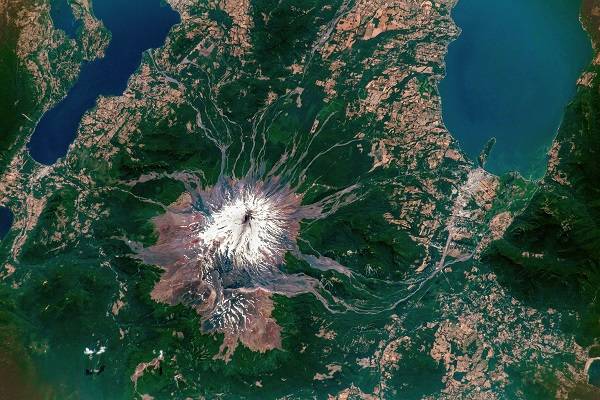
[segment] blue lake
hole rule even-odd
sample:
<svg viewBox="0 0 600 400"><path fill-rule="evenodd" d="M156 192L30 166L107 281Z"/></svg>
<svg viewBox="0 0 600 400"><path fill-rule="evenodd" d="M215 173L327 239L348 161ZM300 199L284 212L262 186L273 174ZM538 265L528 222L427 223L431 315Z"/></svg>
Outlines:
<svg viewBox="0 0 600 400"><path fill-rule="evenodd" d="M560 124L564 108L575 95L577 78L591 60L592 54L591 44L579 21L580 0L532 0L520 1L460 0L451 15L462 31L460 37L450 45L446 59L447 74L440 85L444 122L463 150L475 160L490 137L498 138L485 168L495 173L517 170L525 176L537 178L544 174L546 154Z"/></svg>
<svg viewBox="0 0 600 400"><path fill-rule="evenodd" d="M0 240L4 238L10 229L12 225L13 219L13 215L10 209L5 207L0 206Z"/></svg>
<svg viewBox="0 0 600 400"><path fill-rule="evenodd" d="M77 31L81 25L80 21L75 20L73 14L72 10L67 0L52 0L50 12L53 23L55 27L64 31L69 37L74 38L76 35Z"/></svg>
<svg viewBox="0 0 600 400"><path fill-rule="evenodd" d="M168 32L173 25L179 22L179 15L160 0L94 0L93 5L94 13L112 33L111 41L104 58L83 65L78 80L68 93L67 97L43 115L36 128L28 145L31 156L38 162L49 165L65 155L74 138L83 114L94 106L99 95L109 96L122 94L126 86L128 79L140 64L143 51L150 48L161 47Z"/></svg>

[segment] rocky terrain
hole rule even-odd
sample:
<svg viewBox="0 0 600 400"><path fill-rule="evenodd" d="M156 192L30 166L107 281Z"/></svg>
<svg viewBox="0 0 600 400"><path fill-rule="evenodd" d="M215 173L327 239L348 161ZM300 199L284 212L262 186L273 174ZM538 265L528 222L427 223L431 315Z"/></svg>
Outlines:
<svg viewBox="0 0 600 400"><path fill-rule="evenodd" d="M69 2L84 27L73 40L52 26L48 1L0 3L11 31L18 72L29 79L19 117L3 127L13 139L3 142L0 204L10 207L16 217L8 237L1 242L3 298L12 314L6 318L21 335L21 346L45 382L61 395L102 393L110 398L213 398L217 392L228 398L475 398L595 398L599 390L588 383L589 358L597 356L598 321L594 287L598 275L597 184L593 155L598 147L598 57L580 79L577 97L569 109L549 155L548 172L540 182L527 181L515 173L497 177L466 157L442 122L438 84L444 75L444 54L459 32L449 15L455 0L333 1L218 1L168 0L181 17L160 48L148 50L121 97L101 97L83 119L67 156L49 167L35 163L25 147L37 119L63 96L77 78L81 62L102 56L109 37L87 2ZM223 178L247 177L249 172L277 175L296 191L303 206L320 205L319 218L294 218L293 246L284 245L269 267L313 286L290 296L290 285L274 290L273 280L230 278L230 285L253 289L257 305L249 315L261 316L244 331L200 328L209 316L196 296L186 300L172 286L196 280L168 280L177 271L191 278L197 263L186 267L136 253L136 249L163 244L173 232L164 215L181 215L194 206L190 193L220 185ZM553 289L581 291L587 296L578 305L546 300ZM584 2L583 19L591 33L597 26L596 3ZM85 346L106 346L106 353L83 356ZM81 381L81 370L99 371L103 373ZM271 340L257 342L254 327ZM556 232L557 239L548 243L544 232ZM58 366L64 370L60 378L50 372Z"/></svg>

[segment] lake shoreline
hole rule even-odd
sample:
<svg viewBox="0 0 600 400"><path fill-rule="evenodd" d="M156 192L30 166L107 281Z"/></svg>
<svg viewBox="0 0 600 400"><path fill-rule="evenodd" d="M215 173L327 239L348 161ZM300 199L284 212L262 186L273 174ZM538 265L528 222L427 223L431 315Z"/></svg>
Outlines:
<svg viewBox="0 0 600 400"><path fill-rule="evenodd" d="M140 67L144 51L162 46L171 28L181 20L179 14L161 1L155 0L151 4L146 1L105 0L93 3L94 13L112 34L110 43L103 58L83 64L78 79L65 97L52 108L44 113L36 125L27 145L29 153L34 160L45 165L51 165L66 155L71 144L75 140L80 122L84 115L95 107L100 97L118 96L123 93L132 74Z"/></svg>
<svg viewBox="0 0 600 400"><path fill-rule="evenodd" d="M496 137L498 142L491 154L488 168L492 173L499 174L515 171L530 179L540 179L545 173L547 161L547 152L561 125L565 108L571 102L576 91L576 81L591 61L592 51L588 34L581 23L579 8L555 1L555 9L534 20L540 27L529 27L524 16L516 16L522 7L495 6L493 11L502 10L511 14L505 18L515 18L518 33L532 35L530 44L524 45L520 43L515 33L506 34L502 31L492 29L504 26L499 22L487 31L490 22L479 22L482 16L481 5L471 0L459 0L452 9L452 17L459 29L459 36L448 44L445 60L445 75L438 85L438 92L441 98L443 123L457 142L459 148L474 163L490 137ZM569 51L569 41L575 41L577 55L570 65L563 65L554 75L537 73L561 52ZM516 93L525 92L524 99L510 99L510 89L495 88L489 73L481 72L479 66L495 68L494 64L503 64L498 70L496 86L505 86L505 81L510 81L515 74L524 81L512 86ZM565 30L566 34L554 33L547 38L543 35L556 25L563 24L567 19L570 25ZM530 15L539 11L540 3L524 6ZM535 46L544 48L540 53L530 57L527 49ZM504 53L497 54L488 47L504 47ZM501 58L503 54L515 54L520 57L514 60L509 57ZM534 102L536 91L540 91L541 100ZM559 49L552 55L554 43L560 43ZM555 85L555 90L551 90L552 81L560 81ZM479 115L492 115L487 120ZM514 127L508 124L506 120L514 122ZM474 71L470 76L465 70ZM494 110L494 101L499 102ZM528 63L531 58L531 65L520 65ZM477 60L487 56L487 60ZM536 75L543 75L542 80Z"/></svg>

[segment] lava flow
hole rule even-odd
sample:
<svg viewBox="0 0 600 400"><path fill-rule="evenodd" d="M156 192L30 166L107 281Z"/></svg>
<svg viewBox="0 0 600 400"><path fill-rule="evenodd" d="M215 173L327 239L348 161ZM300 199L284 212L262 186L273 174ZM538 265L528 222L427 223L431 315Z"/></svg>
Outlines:
<svg viewBox="0 0 600 400"><path fill-rule="evenodd" d="M252 350L264 351L281 346L280 328L271 316L273 305L270 294L277 293L289 296L310 292L323 300L317 290L319 282L302 274L285 274L280 269L288 252L301 256L296 243L302 219L320 219L340 206L354 200L351 187L336 193L314 204L302 205L302 196L274 175L260 179L251 176L238 179L221 177L215 185L204 189L189 189L164 214L155 218L154 223L159 236L157 243L151 247L138 249L139 256L144 262L161 266L165 270L152 292L153 299L172 305L182 303L194 308L202 319L202 332L222 332L226 336L219 355L227 361L240 341Z"/></svg>

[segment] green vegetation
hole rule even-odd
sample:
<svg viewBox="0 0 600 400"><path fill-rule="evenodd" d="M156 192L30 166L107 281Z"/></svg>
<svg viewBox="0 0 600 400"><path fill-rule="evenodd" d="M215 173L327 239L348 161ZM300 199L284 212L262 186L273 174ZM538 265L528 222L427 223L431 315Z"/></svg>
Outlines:
<svg viewBox="0 0 600 400"><path fill-rule="evenodd" d="M600 166L597 156L600 151L600 79L597 75L590 87L581 87L575 99L567 110L557 139L561 145L559 170L565 174L569 183L565 185L557 183L547 176L522 214L517 217L502 240L495 242L488 251L487 258L516 293L540 307L548 306L580 310L584 318L574 326L566 328L575 331L582 345L587 345L600 336L600 303L597 296L600 286L600 185ZM598 75L600 68L595 67L590 70Z"/></svg>
<svg viewBox="0 0 600 400"><path fill-rule="evenodd" d="M22 127L27 124L27 116L31 118L35 107L35 93L31 86L29 74L21 64L16 54L18 31L13 22L20 9L26 4L27 0L10 1L3 6L8 7L0 13L0 85L1 89L0 94L0 171L4 170L7 164L11 159L11 148L17 139L22 138Z"/></svg>
<svg viewBox="0 0 600 400"><path fill-rule="evenodd" d="M213 397L222 392L224 398L327 398L350 388L386 398L417 399L438 396L446 387L465 383L474 376L510 375L507 386L489 379L499 397L551 398L560 387L555 376L578 362L569 351L543 360L527 359L529 343L516 345L500 329L517 326L528 336L528 323L548 315L520 316L505 290L541 310L552 306L563 313L563 330L576 333L585 346L600 336L600 304L595 300L600 285L600 165L596 162L600 147L600 77L588 88L582 88L566 113L560 133L560 166L570 185L561 185L548 177L539 184L512 173L500 177L497 194L489 209L482 210L473 196L466 200L464 211L479 214L466 222L469 235L455 241L447 256L447 268L437 268L453 218L453 205L473 165L446 151L457 149L445 132L428 135L427 129L441 130L435 108L436 76L409 70L421 45L441 48L446 38L438 30L422 39L417 28L383 32L371 40L356 40L352 48L334 52L327 60L311 48L342 6L340 0L327 7L317 0L252 1L253 26L248 33L251 48L240 58L228 52L227 32L238 22L235 17L202 1L189 8L191 18L174 27L165 47L143 54L144 77L137 76L126 95L91 112L102 113L62 164L37 179L23 198L36 200L41 212L24 233L12 276L0 275L0 339L15 347L14 356L34 365L58 390L55 398L130 399L149 393L157 399ZM239 345L228 364L217 358L224 336L201 334L199 314L186 305L168 306L149 297L162 271L137 259L132 248L154 244L158 236L151 221L186 191L186 185L212 186L220 178L222 157L219 145L228 149L223 174L241 177L258 158L267 172L287 153L283 177L304 194L303 204L312 204L357 183L356 200L321 219L302 221L297 245L303 255L328 257L339 271L323 270L290 251L281 267L286 274L307 274L326 303L311 293L291 297L275 294L273 316L282 329L283 348L260 353ZM3 91L0 100L14 120L1 120L13 137L0 135L8 150L23 123L19 113L34 113L26 73L18 68L13 42L1 40L0 68L0 83L13 84L14 91ZM516 217L504 238L493 243L482 261L464 256L474 250L492 218L505 211ZM158 369L148 368L134 386L130 378L137 367L161 355L166 356ZM223 37L210 37L196 32L203 23L223 30ZM108 346L105 354L92 360L82 353L86 347ZM0 245L3 259L10 259L15 234ZM114 119L124 128L105 143ZM104 365L103 373L89 377L84 370ZM379 78L383 82L380 90L367 84ZM291 73L293 63L303 64L302 72ZM492 146L491 140L483 153L482 166ZM582 311L583 320L573 318L572 310ZM545 357L546 347L530 351ZM369 100L377 112L363 110ZM383 161L373 169L376 152ZM4 151L0 163L11 158ZM598 345L589 354L600 355Z"/></svg>
<svg viewBox="0 0 600 400"><path fill-rule="evenodd" d="M479 166L483 168L490 154L493 149L493 148L496 143L496 138L492 136L486 143L484 147L480 153L478 157L478 162Z"/></svg>

